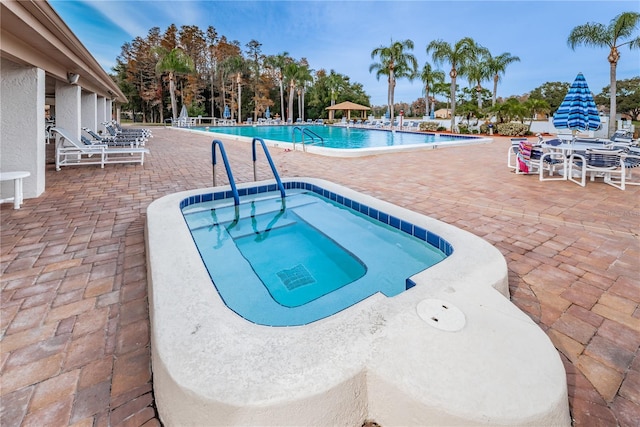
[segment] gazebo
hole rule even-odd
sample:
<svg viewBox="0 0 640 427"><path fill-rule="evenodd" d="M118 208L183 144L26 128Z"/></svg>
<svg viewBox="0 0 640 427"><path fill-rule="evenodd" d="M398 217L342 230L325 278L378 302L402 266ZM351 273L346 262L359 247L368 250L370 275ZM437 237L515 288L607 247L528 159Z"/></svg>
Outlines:
<svg viewBox="0 0 640 427"><path fill-rule="evenodd" d="M329 120L333 120L334 116L334 112L337 110L347 110L347 120L350 120L350 114L351 110L361 111L361 117L364 118L365 116L365 111L370 110L370 107L358 104L349 101L345 101L338 104L332 106L326 107L326 110L329 110Z"/></svg>

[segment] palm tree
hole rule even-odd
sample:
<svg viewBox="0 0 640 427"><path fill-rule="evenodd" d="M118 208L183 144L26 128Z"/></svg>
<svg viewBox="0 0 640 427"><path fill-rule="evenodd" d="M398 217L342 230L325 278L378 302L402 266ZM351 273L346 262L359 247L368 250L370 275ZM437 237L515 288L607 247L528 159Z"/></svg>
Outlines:
<svg viewBox="0 0 640 427"><path fill-rule="evenodd" d="M331 70L327 78L328 85L330 90L330 104L331 106L335 105L336 101L336 93L344 89L346 83L344 79L340 74L336 74L334 70ZM329 119L333 119L334 110L329 110Z"/></svg>
<svg viewBox="0 0 640 427"><path fill-rule="evenodd" d="M242 74L246 69L245 62L242 56L238 55L228 57L219 64L219 72L221 80L221 91L222 101L220 105L220 112L222 117L224 107L227 103L226 96L226 86L229 82L231 87L230 93L231 97L231 104L233 104L233 87L237 84L241 84L241 77L239 80L238 76ZM235 111L239 111L232 107L237 107L240 103L240 99L234 105L230 105L230 109L233 117Z"/></svg>
<svg viewBox="0 0 640 427"><path fill-rule="evenodd" d="M304 98L308 84L313 81L311 73L307 65L300 66L296 75L296 86L298 97L298 118L304 121Z"/></svg>
<svg viewBox="0 0 640 427"><path fill-rule="evenodd" d="M239 124L243 123L242 122L242 109L241 111L242 103L242 97L241 93L242 83L242 73L238 72L236 76L237 92L237 105L238 117L237 119Z"/></svg>
<svg viewBox="0 0 640 427"><path fill-rule="evenodd" d="M490 52L485 48L479 45L477 45L473 56L467 63L462 65L459 71L459 74L466 75L470 83L475 83L475 88L477 99L477 112L479 113L482 109L482 82L490 79L493 75L492 71L488 68L488 60L491 56Z"/></svg>
<svg viewBox="0 0 640 427"><path fill-rule="evenodd" d="M608 134L611 136L615 128L614 124L616 119L616 72L617 64L620 58L619 48L625 45L629 45L629 49L640 48L640 36L622 43L621 40L632 36L637 27L640 20L640 13L636 12L624 12L612 19L608 26L597 23L589 23L575 27L570 34L567 41L568 45L573 49L577 46L583 44L587 46L600 47L609 47L608 60L610 64L610 110Z"/></svg>
<svg viewBox="0 0 640 427"><path fill-rule="evenodd" d="M394 121L394 92L396 84L396 79L405 77L412 81L417 73L418 64L414 55L404 51L414 49L414 43L408 39L403 41L391 41L391 45L387 47L383 46L376 48L370 53L372 59L379 55L380 62L371 64L369 68L370 72L376 69L376 76L377 80L382 75L388 76L388 106L392 125Z"/></svg>
<svg viewBox="0 0 640 427"><path fill-rule="evenodd" d="M432 90L435 96L436 95L441 95L445 96L446 102L446 108L447 112L449 109L450 97L449 99L450 89L450 85L443 81L437 83L433 85Z"/></svg>
<svg viewBox="0 0 640 427"><path fill-rule="evenodd" d="M548 113L550 110L549 104L544 100L533 98L528 98L524 103L525 108L527 109L531 118L529 125L529 132L533 122L536 118L539 113Z"/></svg>
<svg viewBox="0 0 640 427"><path fill-rule="evenodd" d="M262 44L253 38L246 46L247 48L246 54L247 54L247 67L250 72L250 87L253 91L253 97L251 98L254 102L253 115L253 120L257 122L258 114L258 105L255 101L258 97L259 88L261 75L264 68L264 63L265 59L261 49ZM238 118L241 122L241 117Z"/></svg>
<svg viewBox="0 0 640 427"><path fill-rule="evenodd" d="M514 62L519 62L520 58L516 56L513 56L507 52L492 58L491 54L487 59L487 66L490 71L493 75L493 80L494 84L492 98L492 107L495 106L497 94L497 87L500 80L500 75L505 73L506 67L510 64Z"/></svg>
<svg viewBox="0 0 640 427"><path fill-rule="evenodd" d="M179 46L169 51L161 46L157 46L154 50L160 57L158 62L156 65L156 72L160 73L167 72L169 73L169 86L171 101L172 115L174 122L177 118L177 103L175 93L175 74L180 73L193 73L194 67L193 61Z"/></svg>
<svg viewBox="0 0 640 427"><path fill-rule="evenodd" d="M443 83L445 78L444 72L439 70L433 70L431 65L427 62L424 66L420 75L420 78L424 84L425 101L426 111L426 115L430 115L430 105L429 96L432 91L433 87L440 83Z"/></svg>
<svg viewBox="0 0 640 427"><path fill-rule="evenodd" d="M524 119L529 113L528 109L516 98L512 97L507 99L506 101L493 107L492 110L496 113L499 123L507 123L511 121L519 119L519 120L524 121Z"/></svg>
<svg viewBox="0 0 640 427"><path fill-rule="evenodd" d="M457 42L452 46L448 43L442 40L438 40L430 42L426 49L427 54L432 53L432 59L436 65L447 63L451 64L451 69L449 73L451 80L450 92L451 108L451 130L455 131L455 107L456 103L455 96L455 92L457 87L456 82L459 67L464 67L465 64L475 57L477 45L472 38L466 37Z"/></svg>
<svg viewBox="0 0 640 427"><path fill-rule="evenodd" d="M213 26L208 26L206 36L208 46L207 47L207 67L209 72L211 99L211 116L214 116L215 106L215 98L213 95L214 92L215 74L217 60L216 55L217 44L218 40L218 36L217 32Z"/></svg>
<svg viewBox="0 0 640 427"><path fill-rule="evenodd" d="M284 97L284 93L283 82L284 78L283 74L283 70L287 64L292 61L287 51L276 55L268 57L266 63L267 61L268 66L274 69L276 74L277 81L278 79L280 94L281 117L284 121L285 116Z"/></svg>
<svg viewBox="0 0 640 427"><path fill-rule="evenodd" d="M293 123L293 114L294 98L296 90L298 83L298 78L301 73L301 66L295 62L291 62L284 67L283 72L283 78L287 81L289 89L288 100L288 104L286 120L292 119L291 120Z"/></svg>

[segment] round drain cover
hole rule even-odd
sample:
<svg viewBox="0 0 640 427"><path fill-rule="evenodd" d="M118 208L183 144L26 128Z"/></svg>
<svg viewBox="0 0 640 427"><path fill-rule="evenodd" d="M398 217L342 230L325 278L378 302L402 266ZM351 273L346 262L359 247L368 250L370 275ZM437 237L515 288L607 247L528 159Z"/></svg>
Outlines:
<svg viewBox="0 0 640 427"><path fill-rule="evenodd" d="M417 306L417 312L421 319L430 325L438 329L451 332L461 330L465 325L466 321L464 313L459 309L450 303L439 299L424 299Z"/></svg>

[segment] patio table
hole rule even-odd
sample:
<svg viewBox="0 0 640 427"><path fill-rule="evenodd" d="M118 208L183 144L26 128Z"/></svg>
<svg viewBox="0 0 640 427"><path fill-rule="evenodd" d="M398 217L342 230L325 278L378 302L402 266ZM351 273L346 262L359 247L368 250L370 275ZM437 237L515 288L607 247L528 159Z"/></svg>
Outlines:
<svg viewBox="0 0 640 427"><path fill-rule="evenodd" d="M566 154L567 157L575 152L580 153L584 153L588 149L606 149L610 146L600 143L592 143L580 141L579 142L563 141L562 143L557 145L553 145L545 143L540 144L539 147L556 151L560 151Z"/></svg>
<svg viewBox="0 0 640 427"><path fill-rule="evenodd" d="M12 171L10 172L0 172L0 182L14 180L14 196L6 198L0 199L0 203L8 201L14 201L14 209L19 209L23 201L23 178L30 177L30 172L26 171Z"/></svg>
<svg viewBox="0 0 640 427"><path fill-rule="evenodd" d="M554 145L545 143L539 144L538 147L549 150L562 152L564 155L564 161L563 170L566 171L564 175L564 179L567 180L568 176L571 172L569 161L571 154L577 154L584 155L588 149L594 149L605 150L610 149L610 146L602 143L592 143L583 141L573 142L564 139L561 144Z"/></svg>

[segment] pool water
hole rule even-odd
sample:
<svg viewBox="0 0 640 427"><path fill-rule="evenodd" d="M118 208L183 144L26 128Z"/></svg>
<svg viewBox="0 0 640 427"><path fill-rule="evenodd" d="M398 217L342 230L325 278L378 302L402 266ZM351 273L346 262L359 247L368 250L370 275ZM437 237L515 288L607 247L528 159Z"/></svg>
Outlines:
<svg viewBox="0 0 640 427"><path fill-rule="evenodd" d="M287 307L300 306L356 280L363 276L366 271L365 266L354 256L323 234L318 232L290 209L282 211L272 212L241 219L233 229L227 226L227 230L235 242L238 249L251 265L276 302ZM251 202L252 208L256 202ZM215 227L224 227L219 224Z"/></svg>
<svg viewBox="0 0 640 427"><path fill-rule="evenodd" d="M313 140L305 134L305 143L328 148L349 149L396 146L403 145L431 144L464 139L474 139L469 136L444 135L424 133L417 133L383 130L336 126L312 125L303 125L296 128L309 130L323 138L323 143L315 143L318 139ZM197 127L191 129L246 137L257 137L263 139L288 143L292 143L295 126L264 126L231 126L209 127ZM295 142L300 143L302 139L300 130L295 130Z"/></svg>
<svg viewBox="0 0 640 427"><path fill-rule="evenodd" d="M183 208L183 214L214 285L227 306L245 319L259 324L273 326L290 326L307 324L339 312L378 292L390 298L412 287L410 277L444 259L447 255L427 242L312 192L289 189L285 202L271 193L256 196L242 202L237 209L228 200L194 203Z"/></svg>

